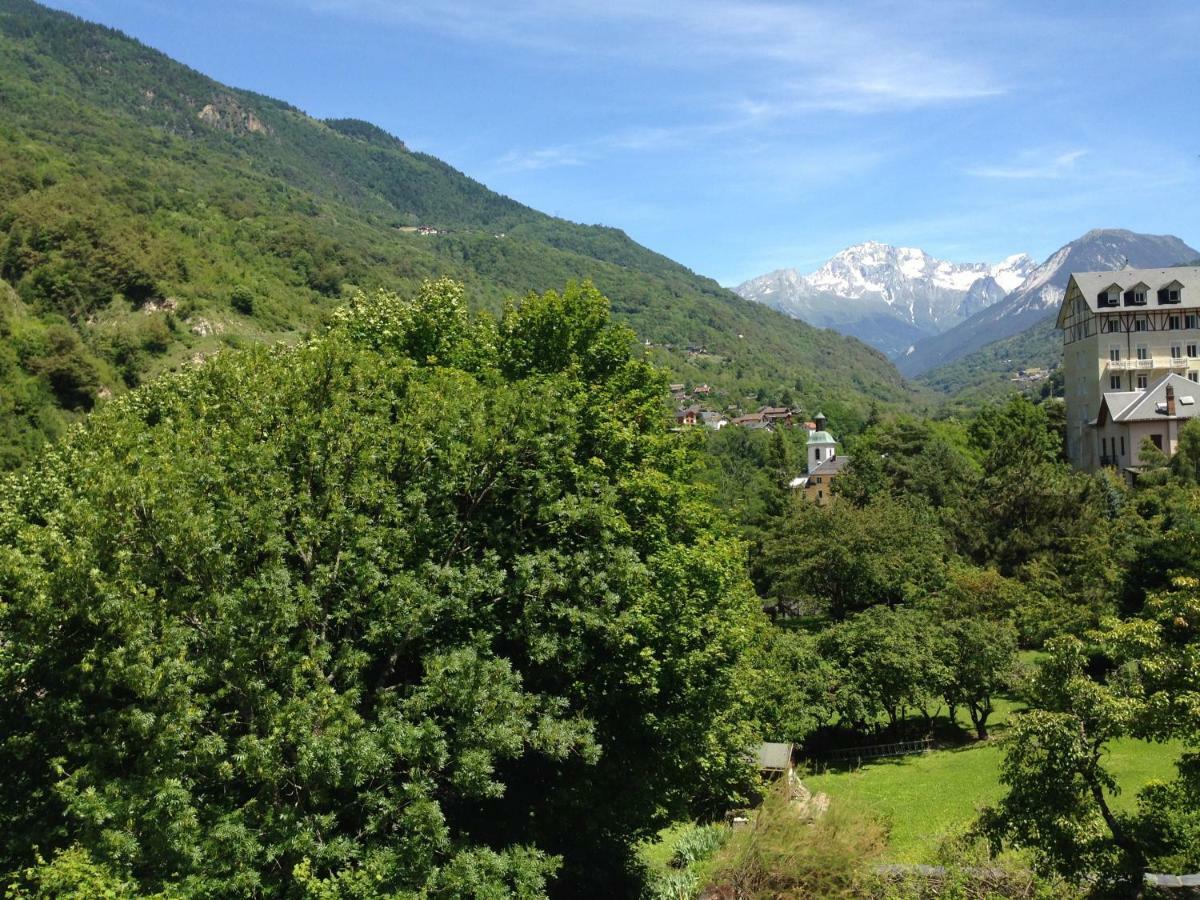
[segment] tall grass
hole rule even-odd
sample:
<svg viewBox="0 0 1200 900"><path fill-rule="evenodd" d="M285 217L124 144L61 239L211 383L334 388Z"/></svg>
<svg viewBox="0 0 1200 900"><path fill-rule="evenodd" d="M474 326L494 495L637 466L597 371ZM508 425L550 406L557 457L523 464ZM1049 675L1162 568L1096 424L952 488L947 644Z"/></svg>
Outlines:
<svg viewBox="0 0 1200 900"><path fill-rule="evenodd" d="M735 900L753 900L757 898L860 898L868 893L872 867L887 846L887 828L879 818L844 804L837 804L815 819L806 805L791 802L785 782L781 782L768 793L760 807L754 811L747 826L735 830L724 847L715 857L705 894Z"/></svg>

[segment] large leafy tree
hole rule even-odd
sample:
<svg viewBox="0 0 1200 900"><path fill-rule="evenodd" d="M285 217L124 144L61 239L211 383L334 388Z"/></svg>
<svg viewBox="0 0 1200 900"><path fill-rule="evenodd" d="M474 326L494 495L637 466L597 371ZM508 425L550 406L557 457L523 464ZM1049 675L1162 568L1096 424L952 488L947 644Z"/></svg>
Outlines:
<svg viewBox="0 0 1200 900"><path fill-rule="evenodd" d="M838 679L835 693L837 710L846 721L862 730L884 714L893 730L910 710L919 710L930 725L948 683L944 640L924 613L916 609L875 606L831 627L821 634L819 645L823 656L834 662L833 676Z"/></svg>
<svg viewBox="0 0 1200 900"><path fill-rule="evenodd" d="M798 498L765 536L759 563L765 593L780 608L795 612L826 612L839 619L877 604L894 605L926 596L943 585L945 574L946 539L934 512L921 502L899 501L882 494L861 508L847 502L835 502L823 508Z"/></svg>
<svg viewBox="0 0 1200 900"><path fill-rule="evenodd" d="M687 460L663 426L660 374L630 357L630 333L608 321L607 302L587 284L525 299L496 323L471 319L456 284L428 284L412 302L387 294L356 298L329 332L296 348L232 353L114 401L33 470L0 489L0 767L0 866L30 883L59 884L67 876L194 895L540 894L551 884L578 893L615 891L631 845L674 815L698 813L735 794L745 777L751 678L745 661L761 622L739 546L693 501L678 473Z"/></svg>

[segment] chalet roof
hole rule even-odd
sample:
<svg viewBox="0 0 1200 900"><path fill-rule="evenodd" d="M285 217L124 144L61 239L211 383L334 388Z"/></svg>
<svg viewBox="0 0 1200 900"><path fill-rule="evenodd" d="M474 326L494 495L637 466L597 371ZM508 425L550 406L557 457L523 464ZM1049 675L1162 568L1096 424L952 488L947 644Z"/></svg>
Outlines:
<svg viewBox="0 0 1200 900"><path fill-rule="evenodd" d="M1066 295L1072 296L1071 285L1077 287L1091 311L1099 311L1098 295L1114 287L1129 290L1139 285L1147 287L1149 294L1147 308L1156 308L1155 291L1170 287L1180 289L1182 293L1179 304L1171 304L1171 308L1200 308L1200 266L1181 266L1152 269L1127 268L1117 271L1081 272L1072 273L1068 283Z"/></svg>
<svg viewBox="0 0 1200 900"><path fill-rule="evenodd" d="M765 423L763 417L758 414L751 414L734 418L729 423L733 425L751 427L762 427Z"/></svg>
<svg viewBox="0 0 1200 900"><path fill-rule="evenodd" d="M1171 418L1183 420L1195 417L1197 413L1196 397L1200 397L1200 385L1180 375L1171 373L1143 391L1104 393L1099 421L1107 419L1116 422L1156 421ZM1176 413L1172 418L1165 413L1167 386L1175 388Z"/></svg>

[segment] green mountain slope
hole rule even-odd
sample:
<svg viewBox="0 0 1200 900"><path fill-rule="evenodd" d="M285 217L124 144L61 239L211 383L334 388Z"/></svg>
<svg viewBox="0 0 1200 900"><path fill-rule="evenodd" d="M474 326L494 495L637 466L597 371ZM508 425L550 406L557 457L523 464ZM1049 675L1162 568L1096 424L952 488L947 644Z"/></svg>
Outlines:
<svg viewBox="0 0 1200 900"><path fill-rule="evenodd" d="M1013 336L991 343L972 353L920 376L916 381L941 393L953 396L957 402L970 404L983 400L993 399L1031 386L1016 379L1019 373L1036 369L1048 371L1060 365L1062 360L1062 334L1055 329L1056 313L1051 313L1027 329Z"/></svg>
<svg viewBox="0 0 1200 900"><path fill-rule="evenodd" d="M0 467L14 465L71 416L149 376L246 340L289 339L318 325L347 292L356 287L410 291L426 276L449 275L467 282L474 303L495 310L507 296L562 286L569 279L591 278L612 300L614 309L681 379L710 382L728 403L779 400L786 392L811 408L820 405L844 428L865 416L871 402L904 407L916 396L881 355L855 341L805 325L745 300L633 241L618 229L580 225L548 216L508 199L367 123L354 120L317 121L284 102L224 86L121 34L23 0L0 0L0 282Z"/></svg>

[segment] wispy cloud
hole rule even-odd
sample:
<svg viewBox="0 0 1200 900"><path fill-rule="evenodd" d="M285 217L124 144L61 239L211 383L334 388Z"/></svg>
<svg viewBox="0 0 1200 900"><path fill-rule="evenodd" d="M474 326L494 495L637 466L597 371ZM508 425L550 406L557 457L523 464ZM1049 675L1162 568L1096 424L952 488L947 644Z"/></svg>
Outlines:
<svg viewBox="0 0 1200 900"><path fill-rule="evenodd" d="M1005 83L977 52L978 44L961 39L974 20L953 4L921 2L907 4L905 15L897 15L894 8L856 4L853 10L832 2L793 4L728 0L609 0L602 4L580 0L518 0L505 4L475 0L305 0L313 10L394 25L413 26L483 44L531 49L580 61L622 59L633 65L686 70L715 65L729 72L753 71L753 83L778 86L746 100L777 116L820 110L862 114L992 97L1007 91Z"/></svg>
<svg viewBox="0 0 1200 900"><path fill-rule="evenodd" d="M1088 154L1088 150L1080 149L1063 152L1025 151L1014 160L1006 164L977 166L968 168L965 173L976 177L996 179L1025 180L1044 179L1061 179L1072 175L1076 169L1076 163Z"/></svg>
<svg viewBox="0 0 1200 900"><path fill-rule="evenodd" d="M587 157L582 147L567 145L539 148L524 151L516 150L508 152L498 160L496 166L500 171L513 172L532 171L553 168L584 165Z"/></svg>

